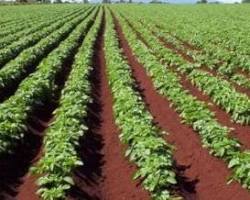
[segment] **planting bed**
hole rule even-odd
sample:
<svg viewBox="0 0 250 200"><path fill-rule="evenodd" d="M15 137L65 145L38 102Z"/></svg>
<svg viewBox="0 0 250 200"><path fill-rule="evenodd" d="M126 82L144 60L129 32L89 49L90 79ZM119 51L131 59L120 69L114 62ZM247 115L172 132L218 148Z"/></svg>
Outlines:
<svg viewBox="0 0 250 200"><path fill-rule="evenodd" d="M250 200L250 93L249 40L246 36L248 28L249 7L244 5L232 6L199 5L195 6L144 5L92 5L54 5L4 6L0 7L0 139L0 200L84 200L212 200ZM27 12L27 6L34 12Z"/></svg>

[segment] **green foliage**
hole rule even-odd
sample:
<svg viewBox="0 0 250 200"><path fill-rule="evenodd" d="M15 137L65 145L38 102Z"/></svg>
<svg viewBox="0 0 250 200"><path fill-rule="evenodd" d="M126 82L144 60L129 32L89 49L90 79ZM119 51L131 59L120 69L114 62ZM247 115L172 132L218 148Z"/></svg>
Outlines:
<svg viewBox="0 0 250 200"><path fill-rule="evenodd" d="M168 66L163 66L153 54L155 50L160 55L164 54L167 56L162 59L170 65L174 63L176 67L180 66L185 72L189 71L189 75L196 74L200 74L206 77L206 81L202 82L205 84L217 79L216 77L208 76L205 72L195 69L200 66L186 65L183 60L178 58L170 51L163 51L159 43L156 42L150 34L144 34L148 32L139 31L142 33L141 38L153 49L151 49L138 39L135 32L128 24L124 18L119 15L117 15L122 26L123 31L128 42L138 60L145 68L147 73L151 78L155 87L160 94L172 102L172 106L180 113L184 123L191 125L196 132L200 135L203 146L208 148L211 154L215 156L223 159L229 163L229 168L232 168L233 174L232 179L237 180L245 187L250 188L250 183L248 179L250 171L250 169L246 163L248 163L250 158L248 151L241 151L239 142L233 138L229 137L230 129L219 124L211 111L209 109L206 104L198 100L183 89L177 74L169 69ZM235 110L235 113L240 113L233 116L237 121L244 123L248 123L248 105L243 105L238 102L234 102L236 103L227 107ZM248 102L247 98L244 95L238 94L239 96L235 95L235 98ZM141 27L137 30L145 30L134 20L137 28ZM223 101L219 99L220 95L217 100L226 104L229 99ZM227 90L227 94L233 92ZM218 86L221 82L216 82ZM243 118L239 117L242 113ZM132 23L132 19L128 21ZM213 83L213 88L215 87ZM229 112L233 110L228 110Z"/></svg>
<svg viewBox="0 0 250 200"><path fill-rule="evenodd" d="M78 43L81 39L86 33L87 27L93 22L92 20L96 12L92 12L83 22L79 24L75 30L71 33L69 37L58 46L58 48L53 51L44 59L42 61L37 68L37 70L33 73L21 83L16 93L3 103L0 106L0 153L10 152L17 143L21 141L25 134L27 129L28 116L38 107L49 101L53 97L55 90L55 86L54 84L56 76L62 69L64 61L71 55L73 49L77 47Z"/></svg>
<svg viewBox="0 0 250 200"><path fill-rule="evenodd" d="M206 0L201 0L196 2L198 3L196 4L207 4L209 2Z"/></svg>
<svg viewBox="0 0 250 200"><path fill-rule="evenodd" d="M28 35L26 35L19 40L16 41L12 43L8 46L4 48L0 49L0 66L2 66L12 59L16 57L21 51L31 46L36 44L38 42L43 38L44 38L44 35L48 35L52 33L54 31L62 26L62 25L67 21L63 20L56 23L55 23L48 27L44 26L43 29L38 30Z"/></svg>
<svg viewBox="0 0 250 200"><path fill-rule="evenodd" d="M242 3L250 3L250 0L242 0Z"/></svg>
<svg viewBox="0 0 250 200"><path fill-rule="evenodd" d="M194 63L189 63L175 52L161 45L157 37L153 35L149 29L145 29L143 25L135 20L130 20L130 23L134 24L134 25L143 37L149 47L153 49L155 55L160 59L162 63L167 64L183 73L186 73L193 84L197 86L203 91L210 96L215 103L220 106L230 114L232 119L236 122L242 124L250 124L250 101L247 95L237 92L234 87L230 82L205 71L198 69L205 63L199 62ZM233 76L231 77L241 85L248 85L249 81L246 79L237 79ZM181 45L176 40L170 38L174 37L170 36L165 39L170 42L174 44L178 47ZM164 33L158 36L160 37L164 37ZM239 77L242 78L242 75Z"/></svg>
<svg viewBox="0 0 250 200"><path fill-rule="evenodd" d="M42 177L39 179L38 184L40 188L38 191L43 200L47 200L66 199L66 193L74 183L73 179L71 177L73 170L78 166L84 165L79 158L75 149L79 144L79 138L82 137L88 128L84 124L84 119L87 114L87 104L91 101L90 94L90 84L88 80L89 74L92 69L91 65L91 61L93 54L93 47L100 27L102 12L99 12L95 23L89 31L85 38L78 52L75 56L75 60L68 79L62 92L58 109L55 112L55 119L47 131L44 144L44 155L39 161L36 167L31 170Z"/></svg>
<svg viewBox="0 0 250 200"><path fill-rule="evenodd" d="M161 138L161 134L157 127L153 126L152 117L145 107L139 94L133 90L135 84L132 78L131 70L121 55L118 43L114 29L114 24L110 14L108 11L106 19L105 46L105 55L110 86L111 88L114 100L114 106L113 106L117 123L121 130L120 137L121 141L127 144L128 148L125 154L138 166L138 170L134 176L135 179L140 178L143 182L143 186L152 194L152 198L156 200L162 200L173 199L175 198L171 193L169 189L177 183L173 166L172 147Z"/></svg>
<svg viewBox="0 0 250 200"><path fill-rule="evenodd" d="M79 13L77 17L74 15L59 22L58 23L64 26L58 29L54 29L54 32L53 32L45 38L40 41L35 45L21 52L18 57L7 64L0 70L0 88L3 92L8 89L9 86L14 82L20 82L27 74L31 66L33 65L43 58L52 48L60 43L65 37L71 33L74 28L78 25L80 21L84 19L92 11L90 8L85 14ZM54 27L55 28L58 26Z"/></svg>
<svg viewBox="0 0 250 200"><path fill-rule="evenodd" d="M21 38L33 33L40 31L46 27L58 22L65 21L63 20L62 19L62 13L57 13L55 14L48 14L47 19L34 17L32 18L34 21L23 23L21 23L6 30L1 32L0 35L1 36L0 43L0 49L4 48L12 43L17 41L21 39ZM63 18L69 19L80 14L84 9L85 11L85 7L80 9L76 9L67 14L63 14ZM54 16L54 19L51 19L51 16ZM60 23L63 24L63 23L64 22Z"/></svg>

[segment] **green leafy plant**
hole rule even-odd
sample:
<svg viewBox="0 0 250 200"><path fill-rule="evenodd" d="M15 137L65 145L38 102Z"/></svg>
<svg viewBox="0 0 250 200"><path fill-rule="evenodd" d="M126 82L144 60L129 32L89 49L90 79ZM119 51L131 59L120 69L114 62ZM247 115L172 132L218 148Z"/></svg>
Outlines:
<svg viewBox="0 0 250 200"><path fill-rule="evenodd" d="M113 105L116 121L121 130L120 137L121 141L128 145L126 153L126 156L138 166L138 170L134 176L134 179L141 178L144 188L150 192L154 200L180 199L171 193L171 187L177 183L173 164L172 151L172 147L161 138L161 132L152 122L152 117L145 107L139 94L133 90L135 84L129 67L122 56L120 51L116 34L114 30L114 24L110 12L107 12L106 17L105 48L105 56L106 60L108 77L113 96Z"/></svg>

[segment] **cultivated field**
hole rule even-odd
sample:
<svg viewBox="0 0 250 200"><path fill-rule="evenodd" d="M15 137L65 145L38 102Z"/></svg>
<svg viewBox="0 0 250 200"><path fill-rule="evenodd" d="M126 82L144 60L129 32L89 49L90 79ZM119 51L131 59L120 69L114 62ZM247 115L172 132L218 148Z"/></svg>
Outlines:
<svg viewBox="0 0 250 200"><path fill-rule="evenodd" d="M0 7L0 200L151 200L250 200L250 46L249 29L250 6L241 5L81 5L48 5L4 6Z"/></svg>

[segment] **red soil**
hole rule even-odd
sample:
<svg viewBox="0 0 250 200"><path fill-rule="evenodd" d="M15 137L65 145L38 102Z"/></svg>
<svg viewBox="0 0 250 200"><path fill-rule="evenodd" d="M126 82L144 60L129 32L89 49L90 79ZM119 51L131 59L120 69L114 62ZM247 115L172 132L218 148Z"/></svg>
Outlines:
<svg viewBox="0 0 250 200"><path fill-rule="evenodd" d="M132 180L132 177L135 171L135 166L130 165L128 160L124 156L124 152L125 148L121 144L118 137L119 133L118 127L115 124L112 108L112 96L111 91L108 85L108 80L106 70L104 53L103 49L104 47L103 26L99 36L96 45L94 57L93 56L94 69L91 76L93 96L94 101L90 106L88 118L87 122L90 129L86 136L82 140L81 149L79 150L85 164L85 165L77 170L75 174L75 178L77 185L71 192L68 199L80 199L84 198L88 200L145 200L150 199L149 194L143 190L138 182Z"/></svg>
<svg viewBox="0 0 250 200"><path fill-rule="evenodd" d="M174 37L181 42L184 47L190 50L201 51L202 51L202 49L194 45L189 43L189 42L186 41L171 33L169 34Z"/></svg>
<svg viewBox="0 0 250 200"><path fill-rule="evenodd" d="M172 33L167 33L169 34L173 37L180 41L182 43L183 47L185 47L187 49L195 51L198 51L202 53L202 49L201 48L194 45L195 44L190 44L190 43L177 36ZM239 66L238 65L236 72L245 76L247 77L245 78L250 78L250 76L248 72L246 72L239 68L243 68ZM158 25L156 25L157 28L162 30L163 28ZM155 35L156 35L156 32L151 32ZM223 61L221 61L220 64L223 64ZM162 39L164 40L163 37Z"/></svg>
<svg viewBox="0 0 250 200"><path fill-rule="evenodd" d="M188 80L186 76L180 73L175 70L175 71L181 78L181 83L184 89L185 89L199 100L204 101L208 106L210 110L214 112L217 119L219 123L230 128L233 128L231 135L235 137L240 140L243 149L250 149L250 126L243 126L239 124L237 124L231 121L231 119L230 115L218 106L214 104L209 96L205 94L192 84L190 80ZM173 44L166 42L163 38L159 38L159 39L165 46L165 47L170 49L181 55L183 58L192 63L194 63L193 59L192 58L176 48ZM203 66L201 69L208 72L213 75L217 77L217 73L215 71ZM246 89L242 88L239 88L236 84L235 87L242 91L247 91L250 95L250 91ZM142 39L141 35L137 32L136 32L139 39ZM149 45L143 41L145 40L142 40L144 44L148 46ZM133 28L131 24L129 25Z"/></svg>
<svg viewBox="0 0 250 200"><path fill-rule="evenodd" d="M44 108L37 110L29 122L29 132L25 134L24 143L19 145L15 151L14 155L8 155L4 156L1 160L0 171L0 199L7 200L15 199L22 200L38 200L39 198L36 194L37 187L35 183L36 177L28 173L29 169L39 158L41 154L42 148L42 140L44 131L48 126L49 123L52 118L51 114L54 108L52 105L48 105L45 110Z"/></svg>
<svg viewBox="0 0 250 200"><path fill-rule="evenodd" d="M184 46L189 49L192 50L200 51L202 50L198 47L192 44L191 44L188 42L182 39L170 32L167 34L169 34L173 37L180 41L183 45ZM159 30L164 30L164 27L159 26L161 25L155 24L155 27ZM154 34L156 34L156 31L151 32Z"/></svg>
<svg viewBox="0 0 250 200"><path fill-rule="evenodd" d="M48 105L46 109L47 110L43 109L39 110L36 112L38 117L34 116L32 119L29 124L29 128L32 134L39 136L41 141L40 141L42 144L42 140L46 130L53 119L53 117L52 113L56 106L57 105ZM36 193L38 189L36 182L38 178L38 177L32 174L27 171L26 175L22 178L22 183L18 189L18 193L17 194L16 199L21 200L27 200L27 196L29 200L38 200L40 199L38 195ZM32 166L36 164L41 157L43 152L43 148L41 143L37 151L35 155L34 153L34 157L31 161L29 166Z"/></svg>
<svg viewBox="0 0 250 200"><path fill-rule="evenodd" d="M248 71L244 71L241 69L239 69L239 66L236 71L237 73L242 75L249 79L250 79L250 73Z"/></svg>
<svg viewBox="0 0 250 200"><path fill-rule="evenodd" d="M49 102L45 102L45 106L38 107L31 115L28 124L29 131L25 133L24 144L20 144L15 151L14 155L7 155L3 157L0 161L0 199L8 200L14 198L20 200L40 200L36 192L38 188L36 184L37 177L34 176L29 173L29 168L34 165L38 161L42 154L42 142L45 131L53 119L53 112L57 106L57 102L60 97L60 92L64 86L65 83L70 72L73 61L73 56L76 52L78 48L75 48L71 55L65 60L63 70L56 76L55 83L57 87L55 94L54 99L49 99ZM80 40L78 46L80 46L81 42Z"/></svg>
<svg viewBox="0 0 250 200"><path fill-rule="evenodd" d="M181 83L184 89L185 89L199 100L204 101L208 106L211 111L215 113L216 118L220 124L221 124L230 128L233 128L233 131L231 131L231 135L237 138L241 143L243 148L246 149L250 149L250 126L243 126L239 124L237 124L231 121L231 119L230 115L223 110L218 106L212 103L209 96L203 93L195 87L192 84L184 75L180 75L181 79Z"/></svg>
<svg viewBox="0 0 250 200"><path fill-rule="evenodd" d="M234 87L237 92L245 94L249 97L250 97L250 91L249 89L244 87L245 86L241 86L236 83L231 81L230 79L225 76L219 74L214 70L207 68L209 67L203 66L202 66L201 70L205 71L209 73L211 74L209 75L217 76L219 78L223 79L227 81Z"/></svg>
<svg viewBox="0 0 250 200"><path fill-rule="evenodd" d="M158 38L161 43L167 48L171 50L182 57L189 62L194 63L194 61L192 57L186 54L186 53L179 49L171 43L166 41L164 38L160 37L161 38Z"/></svg>
<svg viewBox="0 0 250 200"><path fill-rule="evenodd" d="M17 195L16 199L21 200L27 200L28 197L28 200L38 200L40 199L36 193L37 189L38 191L38 186L36 184L37 177L30 175L26 175L23 180L24 182L25 183L21 185L19 194Z"/></svg>
<svg viewBox="0 0 250 200"><path fill-rule="evenodd" d="M121 47L123 48L124 54L127 58L144 99L148 106L149 111L153 114L155 122L164 130L170 133L166 138L169 142L175 146L174 157L176 161L177 168L182 171L179 183L180 189L185 199L219 200L245 200L250 199L250 195L247 190L243 189L239 183L234 182L229 185L225 184L230 173L223 161L209 155L208 151L202 147L199 136L191 128L181 123L181 119L178 114L170 106L170 102L157 93L153 86L152 82L146 73L144 69L136 59L131 50L122 32L122 30L117 20L115 20L116 24L116 28L119 36Z"/></svg>
<svg viewBox="0 0 250 200"><path fill-rule="evenodd" d="M214 70L208 68L208 66L202 66L200 69L211 74L212 75L218 77L227 81L239 92L248 95L250 98L250 92L248 88L244 88L244 87L237 84L233 82L228 78L225 76L219 74ZM186 54L186 53L179 49L171 43L167 42L164 38L158 38L161 43L167 48L172 50L174 52L182 57L182 58L191 63L193 63L195 62L192 57ZM247 77L246 75L247 74L243 72L239 73ZM240 71L242 70L237 70Z"/></svg>

